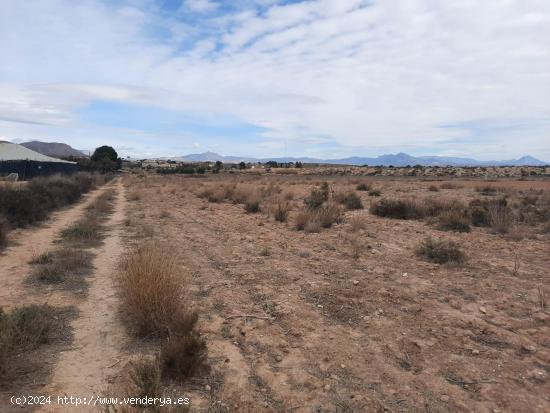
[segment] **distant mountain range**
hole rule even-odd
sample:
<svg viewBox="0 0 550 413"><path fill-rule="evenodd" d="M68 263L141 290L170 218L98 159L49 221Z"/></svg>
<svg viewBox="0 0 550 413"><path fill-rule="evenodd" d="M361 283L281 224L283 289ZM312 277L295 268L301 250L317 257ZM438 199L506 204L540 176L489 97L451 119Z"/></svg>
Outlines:
<svg viewBox="0 0 550 413"><path fill-rule="evenodd" d="M245 162L265 162L269 161L284 162L295 162L331 164L346 165L393 166L421 165L426 166L539 166L550 165L550 163L539 160L531 156L524 156L518 159L499 161L494 160L490 161L481 161L468 158L433 156L424 156L416 157L403 153L381 155L377 157L352 157L337 159L323 159L304 157L255 158L251 157L225 156L212 152L197 153L169 159L175 160L196 162L215 161L219 161L228 163Z"/></svg>
<svg viewBox="0 0 550 413"><path fill-rule="evenodd" d="M80 157L87 157L83 152L79 151L64 143L52 142L31 141L27 142L21 143L21 145L36 152L40 153L44 155L57 158Z"/></svg>

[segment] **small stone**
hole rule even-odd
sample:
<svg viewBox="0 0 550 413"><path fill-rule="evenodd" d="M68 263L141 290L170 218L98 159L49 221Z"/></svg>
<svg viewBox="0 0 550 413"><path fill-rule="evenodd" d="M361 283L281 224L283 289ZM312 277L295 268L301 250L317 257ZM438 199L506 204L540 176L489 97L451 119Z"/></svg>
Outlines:
<svg viewBox="0 0 550 413"><path fill-rule="evenodd" d="M209 392L210 390L211 392L211 386L207 384L205 387L205 390Z"/></svg>
<svg viewBox="0 0 550 413"><path fill-rule="evenodd" d="M344 368L345 370L346 366L345 364L341 364L340 366L343 370Z"/></svg>
<svg viewBox="0 0 550 413"><path fill-rule="evenodd" d="M403 277L407 277L408 275L408 273L406 272L402 274Z"/></svg>
<svg viewBox="0 0 550 413"><path fill-rule="evenodd" d="M275 358L275 359L277 362L281 362L282 361L282 357L279 355L278 354Z"/></svg>
<svg viewBox="0 0 550 413"><path fill-rule="evenodd" d="M480 353L480 351L476 349L473 349L472 352L472 354L477 355L481 354Z"/></svg>
<svg viewBox="0 0 550 413"><path fill-rule="evenodd" d="M450 399L448 395L442 395L440 398L440 400L444 402L448 402Z"/></svg>
<svg viewBox="0 0 550 413"><path fill-rule="evenodd" d="M360 284L359 283L359 281L357 280L353 280L353 284L356 285Z"/></svg>
<svg viewBox="0 0 550 413"><path fill-rule="evenodd" d="M487 311L485 307L481 306L480 305L479 310L480 312L484 314L486 314Z"/></svg>
<svg viewBox="0 0 550 413"><path fill-rule="evenodd" d="M527 352L532 353L536 352L536 347L532 345L527 344L523 344L521 349Z"/></svg>
<svg viewBox="0 0 550 413"><path fill-rule="evenodd" d="M331 387L330 384L326 384L324 387L325 392L326 391L329 391Z"/></svg>

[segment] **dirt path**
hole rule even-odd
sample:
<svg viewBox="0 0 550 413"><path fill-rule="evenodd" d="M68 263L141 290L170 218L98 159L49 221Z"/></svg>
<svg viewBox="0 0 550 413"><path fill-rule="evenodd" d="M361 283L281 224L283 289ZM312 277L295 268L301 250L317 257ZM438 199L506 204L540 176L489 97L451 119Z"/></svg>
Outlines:
<svg viewBox="0 0 550 413"><path fill-rule="evenodd" d="M121 223L124 218L125 198L122 185L119 181L115 184L118 194L115 203L115 211L105 226L110 229L102 247L98 248L94 264L96 270L90 281L90 286L86 300L78 306L79 316L73 323L74 335L73 346L71 350L61 353L50 383L43 393L54 397L61 396L90 397L105 390L108 384L108 377L114 374L121 365L119 357L125 338L123 329L116 318L117 302L113 282L113 276L117 262L122 251L121 238ZM62 406L53 404L43 410L44 412L75 411L98 411L93 407L76 407L72 405Z"/></svg>
<svg viewBox="0 0 550 413"><path fill-rule="evenodd" d="M47 222L39 227L25 229L13 231L10 235L10 246L0 254L0 286L0 305L4 307L9 308L21 302L24 296L26 304L31 297L25 289L23 281L30 271L29 262L34 256L50 249L59 232L65 227L77 220L82 214L85 209L97 196L103 192L105 188L100 188L84 196L83 200L74 206L55 212ZM36 299L43 301L43 297L36 295Z"/></svg>

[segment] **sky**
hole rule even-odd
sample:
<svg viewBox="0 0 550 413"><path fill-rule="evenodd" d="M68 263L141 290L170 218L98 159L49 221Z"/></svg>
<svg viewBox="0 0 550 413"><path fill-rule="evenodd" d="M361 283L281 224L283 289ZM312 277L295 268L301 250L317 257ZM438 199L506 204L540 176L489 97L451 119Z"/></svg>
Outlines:
<svg viewBox="0 0 550 413"><path fill-rule="evenodd" d="M404 152L414 155L468 156L483 160L516 158L528 154L550 162L550 0L311 0L307 1L247 0L1 0L0 5L0 140L19 142L34 140L65 142L78 149L91 149L104 144L113 145L122 156L155 157L212 151L227 155L254 156L303 156L334 158Z"/></svg>

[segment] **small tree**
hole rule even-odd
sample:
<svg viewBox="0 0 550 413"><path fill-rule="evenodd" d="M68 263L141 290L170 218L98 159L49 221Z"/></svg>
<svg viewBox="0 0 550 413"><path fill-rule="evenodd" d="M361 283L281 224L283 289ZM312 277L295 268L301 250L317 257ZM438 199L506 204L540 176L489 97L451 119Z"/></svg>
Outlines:
<svg viewBox="0 0 550 413"><path fill-rule="evenodd" d="M247 167L245 162L243 161L242 160L239 164L239 169L243 170L247 168L245 167Z"/></svg>
<svg viewBox="0 0 550 413"><path fill-rule="evenodd" d="M213 173L219 173L219 171L223 168L223 164L220 160L216 161L214 166L212 170Z"/></svg>
<svg viewBox="0 0 550 413"><path fill-rule="evenodd" d="M100 147L96 148L91 158L92 167L95 169L98 169L104 172L115 170L121 167L122 160L118 156L117 152L112 147L104 145Z"/></svg>

